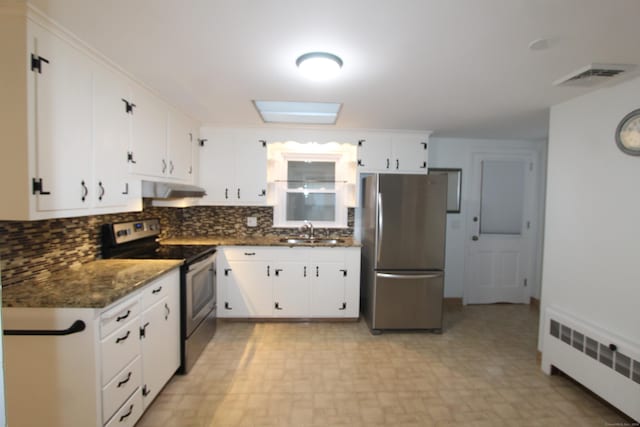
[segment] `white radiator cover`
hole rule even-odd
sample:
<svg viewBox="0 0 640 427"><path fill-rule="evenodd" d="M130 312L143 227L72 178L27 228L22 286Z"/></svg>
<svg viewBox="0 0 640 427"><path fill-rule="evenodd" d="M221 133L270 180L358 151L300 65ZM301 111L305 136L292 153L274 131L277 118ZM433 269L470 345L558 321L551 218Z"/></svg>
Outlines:
<svg viewBox="0 0 640 427"><path fill-rule="evenodd" d="M546 374L551 374L551 368L556 367L635 420L640 422L640 346L610 332L590 324L556 308L546 308L545 315L543 342L542 369Z"/></svg>

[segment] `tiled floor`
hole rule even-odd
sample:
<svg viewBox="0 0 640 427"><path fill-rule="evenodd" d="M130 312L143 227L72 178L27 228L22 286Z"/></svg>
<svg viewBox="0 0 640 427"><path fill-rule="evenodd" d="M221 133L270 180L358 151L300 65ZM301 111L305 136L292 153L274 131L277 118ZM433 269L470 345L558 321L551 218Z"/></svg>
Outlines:
<svg viewBox="0 0 640 427"><path fill-rule="evenodd" d="M219 322L217 333L189 375L174 377L140 421L137 427L228 426L571 426L602 426L628 422L613 410L564 377L543 375L536 361L537 312L526 306L508 305L466 306L447 311L443 335L427 333L386 333L379 336L370 335L363 321L356 323L241 323Z"/></svg>

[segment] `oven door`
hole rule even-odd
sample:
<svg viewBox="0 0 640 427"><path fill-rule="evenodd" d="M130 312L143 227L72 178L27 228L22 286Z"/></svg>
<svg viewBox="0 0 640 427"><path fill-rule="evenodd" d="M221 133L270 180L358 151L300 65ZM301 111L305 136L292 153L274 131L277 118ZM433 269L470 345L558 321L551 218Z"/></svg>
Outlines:
<svg viewBox="0 0 640 427"><path fill-rule="evenodd" d="M197 327L209 314L215 308L216 288L216 268L215 264L216 254L212 256L188 266L185 279L186 293L186 337L189 337Z"/></svg>

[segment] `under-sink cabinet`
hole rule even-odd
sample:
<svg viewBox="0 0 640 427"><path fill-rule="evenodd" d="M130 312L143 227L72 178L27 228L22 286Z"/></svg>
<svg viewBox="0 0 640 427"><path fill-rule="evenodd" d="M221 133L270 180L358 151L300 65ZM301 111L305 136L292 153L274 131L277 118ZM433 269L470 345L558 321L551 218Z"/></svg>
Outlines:
<svg viewBox="0 0 640 427"><path fill-rule="evenodd" d="M7 418L10 425L21 426L45 425L54 427L119 426L133 426L180 365L179 292L179 270L175 269L103 309L81 308L3 308L3 327L21 333L4 337ZM81 321L85 328L67 330L71 324L78 326Z"/></svg>
<svg viewBox="0 0 640 427"><path fill-rule="evenodd" d="M218 269L218 296L219 306L218 317L237 318L357 318L359 311L360 247L292 247L232 246L219 248Z"/></svg>

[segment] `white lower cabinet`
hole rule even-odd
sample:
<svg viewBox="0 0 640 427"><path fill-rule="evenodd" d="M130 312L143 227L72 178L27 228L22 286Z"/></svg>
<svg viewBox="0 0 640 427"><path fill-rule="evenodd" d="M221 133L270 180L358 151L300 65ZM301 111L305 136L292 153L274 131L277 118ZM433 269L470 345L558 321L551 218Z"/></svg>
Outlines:
<svg viewBox="0 0 640 427"><path fill-rule="evenodd" d="M239 318L358 318L359 312L360 247L222 247L219 252L218 273L218 300L222 303L217 317Z"/></svg>
<svg viewBox="0 0 640 427"><path fill-rule="evenodd" d="M45 425L53 427L122 426L133 426L158 393L176 371L180 365L179 296L179 270L175 269L104 309L74 308L3 308L3 326L5 330L42 331L63 330L80 320L86 325L80 332L56 336L28 335L8 335L4 337L4 351L7 421L11 426L28 426Z"/></svg>

